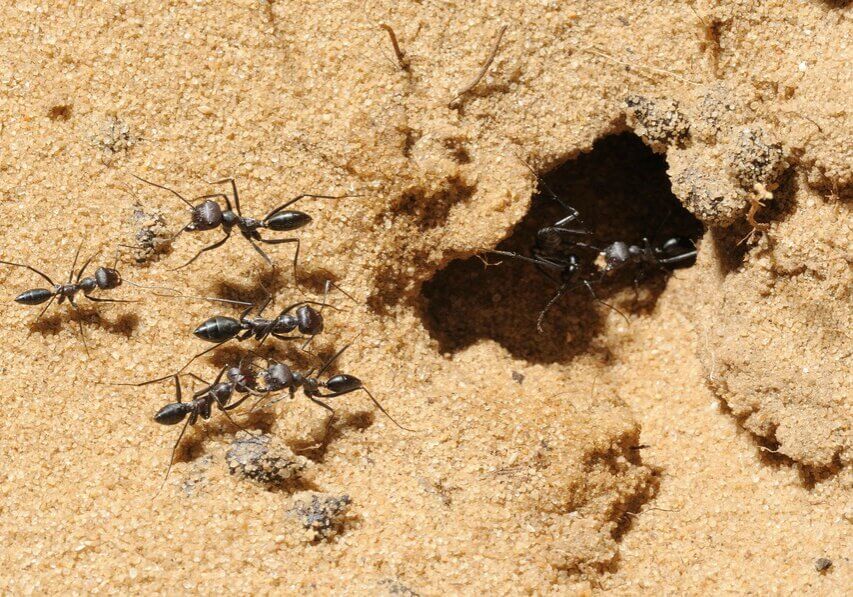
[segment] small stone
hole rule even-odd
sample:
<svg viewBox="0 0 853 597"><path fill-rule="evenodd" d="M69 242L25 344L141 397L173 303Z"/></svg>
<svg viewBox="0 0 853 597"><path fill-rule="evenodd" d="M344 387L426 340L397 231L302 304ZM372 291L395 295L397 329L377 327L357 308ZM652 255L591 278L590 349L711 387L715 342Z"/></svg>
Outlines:
<svg viewBox="0 0 853 597"><path fill-rule="evenodd" d="M831 568L833 564L831 560L827 558L820 558L815 561L815 571L822 573L826 571Z"/></svg>
<svg viewBox="0 0 853 597"><path fill-rule="evenodd" d="M314 492L303 492L293 497L293 507L288 511L291 515L297 518L303 527L311 533L313 541L327 540L339 533L343 526L345 516L351 502L349 495L334 496L330 494Z"/></svg>
<svg viewBox="0 0 853 597"><path fill-rule="evenodd" d="M240 474L245 477L266 485L278 485L298 479L309 465L309 461L304 457L295 455L288 447L274 440L272 436L267 435L253 436L245 432L240 432L226 454L226 460L231 474Z"/></svg>

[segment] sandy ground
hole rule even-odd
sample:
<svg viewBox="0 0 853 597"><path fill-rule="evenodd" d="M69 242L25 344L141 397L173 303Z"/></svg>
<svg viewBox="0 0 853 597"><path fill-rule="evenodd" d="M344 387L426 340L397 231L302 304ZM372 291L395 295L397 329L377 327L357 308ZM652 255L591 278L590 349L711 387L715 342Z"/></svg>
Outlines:
<svg viewBox="0 0 853 597"><path fill-rule="evenodd" d="M312 346L323 357L352 342L334 369L359 376L393 416L416 432L398 430L361 392L334 399L335 419L301 395L257 412L233 411L239 425L267 434L297 480L263 485L229 469L227 453L239 430L218 412L183 438L168 482L158 494L179 428L156 425L152 414L174 399L171 386L115 387L108 382L144 380L172 371L205 346L189 332L212 314L236 316L239 309L122 286L102 295L141 301L118 305L53 306L44 317L10 299L45 282L29 270L1 267L4 417L0 421L0 587L5 593L131 593L564 594L598 592L625 594L765 593L842 595L851 584L850 352L851 27L847 2L502 3L236 2L17 3L4 9L0 51L0 259L32 264L54 278L66 277L75 249L109 267L119 244L137 244L140 225L158 221L172 233L188 221L180 200L135 180L132 173L173 186L190 197L212 192L206 181L234 175L246 214L258 216L301 192L354 196L299 203L315 219L303 231L298 284L287 268L292 245L265 246L280 267L273 275L245 241L236 237L182 271L171 271L219 233L184 234L153 257L123 248L117 265L127 281L173 288L185 294L260 300L260 284L276 290L272 313L297 300L319 299L324 280L332 279L357 300L333 293L325 330ZM554 288L521 262L486 266L473 255L495 245L524 250L537 227L559 216L557 205L534 193L538 182L524 162L539 173L565 165L545 180L605 237L683 234L699 237L699 263L668 280L651 276L636 303L629 285L602 292L628 319L576 292L557 305L540 335L534 320ZM746 206L768 187L774 196L756 217L772 224L751 243L737 244L749 231ZM208 380L243 354L238 344L199 360L191 371ZM306 370L318 362L291 343L267 342L262 350ZM507 25L490 71L470 92L456 96L474 80L503 26ZM381 23L393 25L406 57L400 66ZM679 199L706 227L678 208Z"/></svg>

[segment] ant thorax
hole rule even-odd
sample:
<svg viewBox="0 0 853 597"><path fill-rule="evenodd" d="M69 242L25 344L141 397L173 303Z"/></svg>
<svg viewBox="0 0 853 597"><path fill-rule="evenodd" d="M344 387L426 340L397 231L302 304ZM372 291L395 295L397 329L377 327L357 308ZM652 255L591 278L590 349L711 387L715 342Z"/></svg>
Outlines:
<svg viewBox="0 0 853 597"><path fill-rule="evenodd" d="M254 218L248 217L244 217L240 219L240 224L241 228L247 230L252 231L260 227L261 227L261 222Z"/></svg>
<svg viewBox="0 0 853 597"><path fill-rule="evenodd" d="M55 293L60 299L67 298L73 298L80 289L81 287L75 284L63 284L55 286Z"/></svg>
<svg viewBox="0 0 853 597"><path fill-rule="evenodd" d="M294 330L298 325L298 320L293 314L285 314L280 316L274 321L273 330L276 333L288 333Z"/></svg>
<svg viewBox="0 0 853 597"><path fill-rule="evenodd" d="M294 374L294 386L303 386L304 391L309 395L317 392L319 387L319 382L317 378L313 377L306 377L296 371Z"/></svg>
<svg viewBox="0 0 853 597"><path fill-rule="evenodd" d="M238 224L242 224L241 218L231 210L227 210L222 213L222 224L224 228L229 229Z"/></svg>
<svg viewBox="0 0 853 597"><path fill-rule="evenodd" d="M210 395L215 399L220 406L224 406L228 404L233 393L234 387L232 383L226 383L218 383L209 390Z"/></svg>

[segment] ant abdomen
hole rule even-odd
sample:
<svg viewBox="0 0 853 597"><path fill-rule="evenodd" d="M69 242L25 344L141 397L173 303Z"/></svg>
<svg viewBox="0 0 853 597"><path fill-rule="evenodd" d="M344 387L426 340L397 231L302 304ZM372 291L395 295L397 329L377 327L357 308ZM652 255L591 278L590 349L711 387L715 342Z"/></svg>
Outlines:
<svg viewBox="0 0 853 597"><path fill-rule="evenodd" d="M232 338L236 336L242 328L240 322L233 318L217 315L205 321L194 330L194 335L209 342L220 343Z"/></svg>
<svg viewBox="0 0 853 597"><path fill-rule="evenodd" d="M15 298L15 302L26 305L35 305L43 303L52 297L54 294L51 290L38 288L25 291Z"/></svg>
<svg viewBox="0 0 853 597"><path fill-rule="evenodd" d="M665 258L669 266L673 268L691 267L695 262L697 252L695 244L690 238L684 237L672 237L664 242L657 251L659 257Z"/></svg>
<svg viewBox="0 0 853 597"><path fill-rule="evenodd" d="M177 402L168 404L161 408L154 416L155 422L165 425L174 425L180 423L190 411L190 404Z"/></svg>
<svg viewBox="0 0 853 597"><path fill-rule="evenodd" d="M301 228L309 224L312 220L311 216L304 212L292 210L286 210L278 213L264 220L264 225L271 230L276 231L289 231Z"/></svg>
<svg viewBox="0 0 853 597"><path fill-rule="evenodd" d="M332 377L324 384L326 388L335 393L352 391L362 387L362 382L354 376L346 374L339 374Z"/></svg>

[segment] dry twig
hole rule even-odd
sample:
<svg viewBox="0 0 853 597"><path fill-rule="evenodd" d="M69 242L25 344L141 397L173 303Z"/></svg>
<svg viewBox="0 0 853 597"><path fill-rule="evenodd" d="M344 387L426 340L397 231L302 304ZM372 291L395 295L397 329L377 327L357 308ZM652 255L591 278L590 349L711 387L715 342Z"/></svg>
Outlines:
<svg viewBox="0 0 853 597"><path fill-rule="evenodd" d="M410 69L410 63L404 52L400 48L396 35L392 27L387 24L383 23L379 26L388 32L396 57L401 69L408 72Z"/></svg>
<svg viewBox="0 0 853 597"><path fill-rule="evenodd" d="M478 74L473 81L454 96L449 103L451 107L462 97L474 89L479 83L485 75L490 67L496 56L503 36L508 26L503 25L499 32L491 53Z"/></svg>

